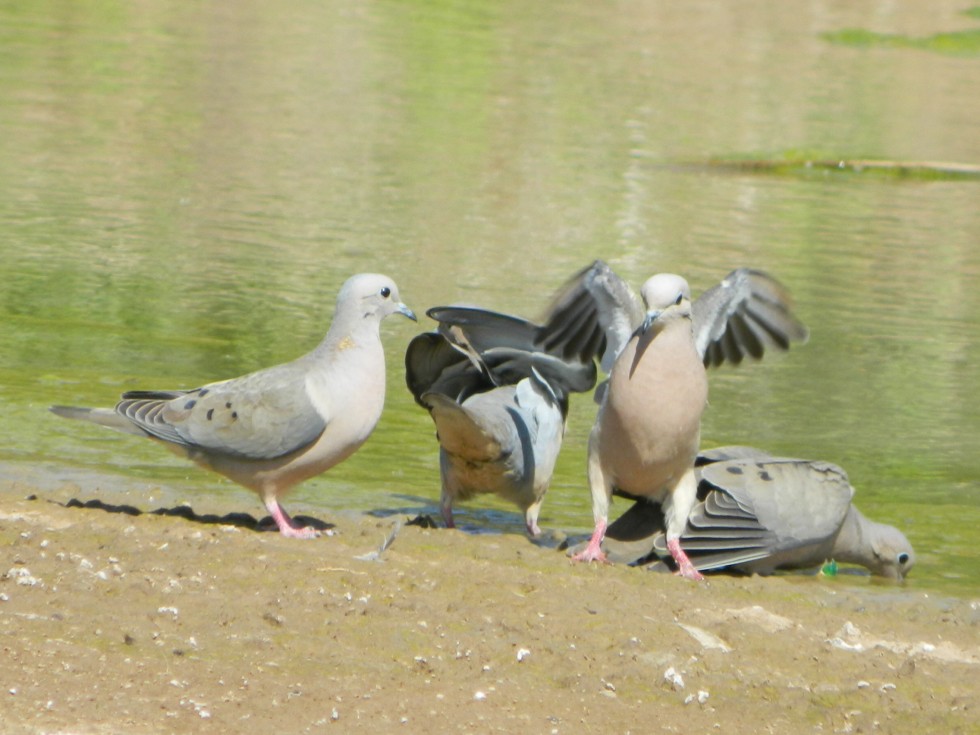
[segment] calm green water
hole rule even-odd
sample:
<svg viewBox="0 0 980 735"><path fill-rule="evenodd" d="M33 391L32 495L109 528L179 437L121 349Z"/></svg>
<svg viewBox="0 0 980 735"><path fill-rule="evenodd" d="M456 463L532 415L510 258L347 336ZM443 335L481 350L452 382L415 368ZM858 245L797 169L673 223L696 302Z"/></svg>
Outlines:
<svg viewBox="0 0 980 735"><path fill-rule="evenodd" d="M714 372L703 434L706 445L748 442L778 453L837 461L848 470L865 514L903 527L920 555L908 587L974 597L980 592L978 451L980 367L980 181L813 170L777 175L706 165L707 160L782 157L804 149L826 157L980 164L980 55L906 44L841 44L833 34L847 29L915 37L974 30L980 23L962 3L738 2L404 2L68 3L39 0L0 7L0 476L46 486L77 480L88 498L124 489L133 505L156 508L163 493L191 502L218 491L231 510L260 511L252 494L189 466L150 443L57 419L44 410L51 402L110 406L122 389L190 387L290 359L314 346L327 328L337 288L350 273L379 269L395 277L413 309L462 300L535 318L568 275L600 256L636 284L658 270L680 271L700 292L739 264L768 269L790 286L812 335L809 345L761 364ZM437 455L431 422L404 389L402 355L416 325L391 319L383 329L390 362L386 412L375 435L354 459L297 489L290 505L329 517L333 510L434 512L438 495ZM542 526L586 531L592 524L584 473L586 437L595 409L585 398L574 405L563 456L542 516ZM519 533L522 523L508 506L487 501L460 509L464 524Z"/></svg>

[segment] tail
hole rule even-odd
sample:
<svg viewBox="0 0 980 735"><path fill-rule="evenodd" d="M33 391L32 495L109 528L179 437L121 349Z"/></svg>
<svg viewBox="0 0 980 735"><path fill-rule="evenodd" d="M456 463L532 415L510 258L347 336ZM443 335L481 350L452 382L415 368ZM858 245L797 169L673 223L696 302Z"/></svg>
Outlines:
<svg viewBox="0 0 980 735"><path fill-rule="evenodd" d="M65 418L83 420L126 433L141 436L146 436L146 432L141 429L124 417L117 413L113 409L101 408L91 408L55 405L48 408L52 413Z"/></svg>

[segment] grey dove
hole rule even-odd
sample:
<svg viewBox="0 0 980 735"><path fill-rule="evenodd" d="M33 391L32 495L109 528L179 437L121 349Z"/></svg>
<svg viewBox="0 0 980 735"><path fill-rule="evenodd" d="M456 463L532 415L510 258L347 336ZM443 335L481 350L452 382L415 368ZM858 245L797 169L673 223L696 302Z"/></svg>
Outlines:
<svg viewBox="0 0 980 735"><path fill-rule="evenodd" d="M348 279L339 292L333 320L324 340L311 352L291 362L191 390L129 391L112 409L54 406L50 409L60 416L90 421L122 432L148 437L258 493L283 536L308 538L318 535L314 528L299 527L280 505L279 498L297 484L329 469L354 453L371 434L381 415L385 393L385 361L380 335L380 321L396 312L417 321L413 312L401 301L394 281L381 274L359 274Z"/></svg>
<svg viewBox="0 0 980 735"><path fill-rule="evenodd" d="M540 534L538 521L541 505L549 487L564 434L569 392L591 390L597 377L591 346L574 343L575 332L555 344L544 345L541 327L519 318L473 307L435 307L427 313L440 323L437 331L421 334L412 340L406 353L406 381L417 402L428 410L436 426L440 445L441 511L447 527L454 527L453 505L482 493L494 493L516 504L524 514L526 530L533 538Z"/></svg>
<svg viewBox="0 0 980 735"><path fill-rule="evenodd" d="M575 276L557 297L546 326L551 334L588 322L605 337L600 349L602 366L610 378L597 394L600 405L588 445L588 472L595 526L587 547L573 558L580 561L607 560L601 546L608 523L609 504L614 489L661 504L666 520L666 544L683 577L702 579L684 552L679 540L696 497L694 462L699 446L701 417L707 402L708 389L705 366L728 362L738 363L746 354L759 359L767 348L787 349L792 341L805 341L808 332L792 313L788 292L765 272L738 268L693 303L686 279L674 274L658 274L647 280L641 290L642 301L605 263L598 261Z"/></svg>
<svg viewBox="0 0 980 735"><path fill-rule="evenodd" d="M691 511L680 541L699 572L728 569L745 573L769 574L778 569L810 569L830 560L863 566L873 574L902 581L915 564L915 552L904 534L894 527L867 519L853 504L854 491L844 470L828 462L775 457L753 447L721 447L698 454L698 501ZM607 537L615 547L617 540L632 545L636 555L643 545L656 556L669 561L662 521L651 504L641 501L610 526ZM663 568L663 561L653 566Z"/></svg>

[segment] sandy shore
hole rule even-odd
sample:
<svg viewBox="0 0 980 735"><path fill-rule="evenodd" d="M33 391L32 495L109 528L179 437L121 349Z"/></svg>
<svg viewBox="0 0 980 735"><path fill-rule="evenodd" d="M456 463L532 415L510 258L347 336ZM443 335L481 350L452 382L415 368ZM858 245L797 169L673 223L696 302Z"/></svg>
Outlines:
<svg viewBox="0 0 980 735"><path fill-rule="evenodd" d="M857 579L713 577L707 585L621 566L572 565L561 552L515 535L489 536L404 525L407 518L331 517L334 535L303 542L215 520L64 506L74 493L7 486L0 516L0 631L4 664L0 671L0 731L7 733L269 733L341 732L708 733L813 732L980 733L980 602L943 599ZM369 557L397 527L397 535L378 560ZM227 513L217 501L196 513Z"/></svg>

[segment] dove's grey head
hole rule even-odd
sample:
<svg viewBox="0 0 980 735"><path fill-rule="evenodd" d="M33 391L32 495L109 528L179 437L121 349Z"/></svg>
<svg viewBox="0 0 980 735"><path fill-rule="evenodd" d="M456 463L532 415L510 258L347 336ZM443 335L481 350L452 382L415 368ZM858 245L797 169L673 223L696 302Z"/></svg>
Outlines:
<svg viewBox="0 0 980 735"><path fill-rule="evenodd" d="M910 543L901 531L891 526L869 521L870 529L870 545L872 554L868 566L873 573L896 580L903 580L915 564L915 556L914 551Z"/></svg>
<svg viewBox="0 0 980 735"><path fill-rule="evenodd" d="M662 273L651 277L642 285L641 294L647 309L646 317L643 323L643 330L647 331L654 321L670 318L691 317L691 294L689 285L683 277L674 274Z"/></svg>
<svg viewBox="0 0 980 735"><path fill-rule="evenodd" d="M381 274L366 273L353 276L346 281L339 292L337 302L337 314L352 318L374 318L379 322L389 315L399 313L417 322L416 315L408 306L401 302L397 286L391 278Z"/></svg>
<svg viewBox="0 0 980 735"><path fill-rule="evenodd" d="M839 561L858 564L866 567L874 574L901 581L915 564L915 555L911 545L903 533L893 526L873 521L865 517L855 506L851 505L833 545L832 556Z"/></svg>

